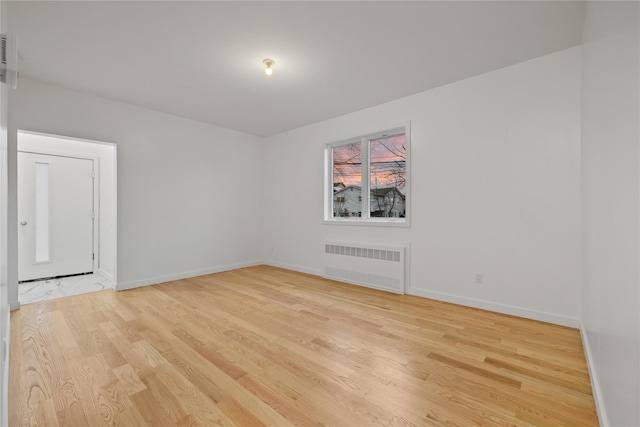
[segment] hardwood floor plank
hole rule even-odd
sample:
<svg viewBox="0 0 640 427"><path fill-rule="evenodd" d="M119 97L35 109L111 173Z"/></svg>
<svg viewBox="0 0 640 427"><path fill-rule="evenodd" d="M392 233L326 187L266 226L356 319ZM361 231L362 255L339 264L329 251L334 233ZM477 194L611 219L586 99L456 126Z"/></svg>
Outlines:
<svg viewBox="0 0 640 427"><path fill-rule="evenodd" d="M218 408L229 418L234 425L243 426L257 426L255 427L266 426L260 420L255 417L247 410L232 398L228 398L217 404Z"/></svg>
<svg viewBox="0 0 640 427"><path fill-rule="evenodd" d="M123 387L129 396L146 389L146 387L133 369L128 363L119 367L112 369L112 371Z"/></svg>
<svg viewBox="0 0 640 427"><path fill-rule="evenodd" d="M159 400L155 399L151 391L147 387L145 389L131 396L132 402L142 418L146 421L147 425L152 426L159 426L174 427L177 425L171 418L167 412L161 404Z"/></svg>
<svg viewBox="0 0 640 427"><path fill-rule="evenodd" d="M100 354L83 358L72 365L72 375L86 416L91 426L108 425L112 424L118 411L123 409L127 409L133 406L129 400L124 389Z"/></svg>
<svg viewBox="0 0 640 427"><path fill-rule="evenodd" d="M233 424L225 414L202 393L183 376L179 372L172 364L169 363L160 367L157 376L171 392L180 403L186 414L194 418L198 424L206 426L233 426Z"/></svg>
<svg viewBox="0 0 640 427"><path fill-rule="evenodd" d="M320 421L309 416L309 414L297 410L295 406L295 400L286 395L284 395L276 390L270 388L259 380L249 375L239 378L238 383L280 414L294 425L312 426L317 425L323 425Z"/></svg>
<svg viewBox="0 0 640 427"><path fill-rule="evenodd" d="M50 380L50 371L48 367L48 352L46 348L46 343L42 338L38 325L38 313L32 313L31 317L23 320L19 337L22 341L22 366L24 370L24 381L21 385L21 395L18 399L26 403L19 421L23 423L27 420L45 418L49 414L56 413L52 399L52 390L55 385Z"/></svg>
<svg viewBox="0 0 640 427"><path fill-rule="evenodd" d="M146 377L143 381L150 392L150 399L156 402L171 419L176 424L187 416L188 412L184 408L182 403L178 397L164 382L159 379L158 374L153 374Z"/></svg>
<svg viewBox="0 0 640 427"><path fill-rule="evenodd" d="M486 425L530 427L544 425L595 426L598 422L580 336L578 330L407 295L392 294L271 267L259 266L165 283L121 292L105 291L25 306L11 315L9 422L11 426L217 426L457 426Z"/></svg>
<svg viewBox="0 0 640 427"><path fill-rule="evenodd" d="M575 376L571 376L570 379L565 379L566 375L562 375L561 371L551 373L551 372L546 373L534 367L528 368L522 367L515 363L510 363L493 358L487 357L484 363L497 367L504 371L508 372L521 374L525 377L539 379L548 383L552 383L557 386L578 391L582 393L591 393L591 387L589 382L577 381L576 380Z"/></svg>
<svg viewBox="0 0 640 427"><path fill-rule="evenodd" d="M246 374L244 370L229 361L217 351L201 342L183 329L178 329L172 332L181 340L211 364L215 366L230 377L234 379L238 379Z"/></svg>
<svg viewBox="0 0 640 427"><path fill-rule="evenodd" d="M88 328L90 323L86 318L92 312L88 310L88 308L81 305L71 304L63 310L59 310L63 315L77 345L85 356L89 356L97 354L97 350L95 344L91 338ZM43 306L47 304L39 304Z"/></svg>
<svg viewBox="0 0 640 427"><path fill-rule="evenodd" d="M142 378L153 373L155 365L152 365L139 349L140 345L140 340L131 343L119 329L110 321L99 324L101 330L125 359L138 379ZM116 370L121 367L116 367L113 372L116 373Z"/></svg>
<svg viewBox="0 0 640 427"><path fill-rule="evenodd" d="M146 421L142 417L138 410L134 407L128 409L117 412L115 415L113 423L114 426L141 427L147 426Z"/></svg>
<svg viewBox="0 0 640 427"><path fill-rule="evenodd" d="M24 366L23 344L21 330L22 319L19 311L14 311L10 313L11 331L11 336L9 354L10 361L9 388L10 391L8 405L12 410L9 411L9 425L13 426L24 425L23 421L27 416L27 406L23 401L26 397L26 390L25 392L26 383L24 373L26 372Z"/></svg>
<svg viewBox="0 0 640 427"><path fill-rule="evenodd" d="M84 426L90 425L84 413L82 406L79 401L74 403L68 408L61 411L58 411L57 416L58 425L62 427L69 426L67 427Z"/></svg>

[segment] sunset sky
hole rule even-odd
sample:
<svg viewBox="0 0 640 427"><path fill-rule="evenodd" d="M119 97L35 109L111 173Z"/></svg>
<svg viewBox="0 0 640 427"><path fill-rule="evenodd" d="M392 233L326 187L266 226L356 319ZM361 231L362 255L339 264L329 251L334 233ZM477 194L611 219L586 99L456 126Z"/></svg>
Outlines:
<svg viewBox="0 0 640 427"><path fill-rule="evenodd" d="M399 134L386 137L371 139L369 144L371 171L371 188L380 187L396 186L404 181L405 161L405 134ZM362 182L361 169L361 146L360 142L333 147L333 158L334 182L341 182L347 185L354 185L361 186Z"/></svg>

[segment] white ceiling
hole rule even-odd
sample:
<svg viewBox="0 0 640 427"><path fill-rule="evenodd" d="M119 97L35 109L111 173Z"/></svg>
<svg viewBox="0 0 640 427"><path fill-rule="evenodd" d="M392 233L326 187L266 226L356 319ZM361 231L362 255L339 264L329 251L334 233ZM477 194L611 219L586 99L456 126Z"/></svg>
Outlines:
<svg viewBox="0 0 640 427"><path fill-rule="evenodd" d="M580 44L585 8L584 2L526 1L477 1L301 2L127 1L43 1L12 1L9 6L9 27L18 37L21 75L85 92L260 136L268 136L385 102ZM265 57L276 60L272 77L264 76L262 62Z"/></svg>

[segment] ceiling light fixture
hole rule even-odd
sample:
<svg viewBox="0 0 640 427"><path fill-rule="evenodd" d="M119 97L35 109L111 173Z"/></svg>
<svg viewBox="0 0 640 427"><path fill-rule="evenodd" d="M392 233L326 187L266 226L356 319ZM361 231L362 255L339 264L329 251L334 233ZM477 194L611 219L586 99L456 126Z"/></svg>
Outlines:
<svg viewBox="0 0 640 427"><path fill-rule="evenodd" d="M272 66L273 66L275 62L271 59L264 59L263 62L265 66L265 74L269 76L271 75L273 71Z"/></svg>

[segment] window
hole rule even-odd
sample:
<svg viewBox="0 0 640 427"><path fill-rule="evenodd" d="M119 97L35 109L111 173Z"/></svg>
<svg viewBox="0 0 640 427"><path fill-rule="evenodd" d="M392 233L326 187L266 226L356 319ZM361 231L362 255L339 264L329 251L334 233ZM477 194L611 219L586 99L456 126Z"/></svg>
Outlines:
<svg viewBox="0 0 640 427"><path fill-rule="evenodd" d="M404 126L335 143L326 145L326 156L325 221L329 223L344 223L398 225L408 225L409 183L408 167L410 138L409 125Z"/></svg>

